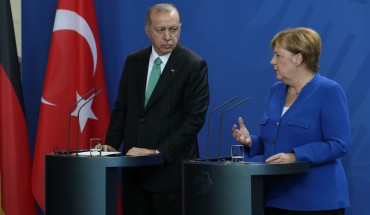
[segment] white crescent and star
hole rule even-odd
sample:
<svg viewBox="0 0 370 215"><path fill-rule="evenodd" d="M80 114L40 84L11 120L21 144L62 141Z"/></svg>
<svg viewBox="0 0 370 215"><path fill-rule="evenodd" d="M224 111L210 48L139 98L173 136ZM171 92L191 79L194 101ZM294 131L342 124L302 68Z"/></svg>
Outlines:
<svg viewBox="0 0 370 215"><path fill-rule="evenodd" d="M95 94L91 95L90 97L85 100L85 99L81 99L81 96L80 96L77 91L76 94L77 100L81 100L77 105L76 109L71 114L71 116L78 116L78 112L81 109L81 111L79 118L79 123L80 131L82 132L87 122L88 118L97 120L97 118L93 112L91 108L92 103L93 99L90 101L85 105L84 104L89 100L89 98L93 97ZM83 108L82 105L84 105ZM82 116L81 114L82 112Z"/></svg>
<svg viewBox="0 0 370 215"><path fill-rule="evenodd" d="M56 13L53 32L64 30L71 30L76 32L82 36L87 42L90 48L92 54L94 66L92 76L94 76L96 71L97 59L97 48L94 36L90 27L84 18L78 14L70 10L58 9ZM92 103L93 99L81 109L79 118L79 122L81 133L85 126L88 119L92 119L96 120L97 118L93 112L91 108ZM78 111L80 108L88 99L82 99L78 104L75 110L71 115L77 117ZM42 97L40 102L49 106L58 106ZM76 101L78 101L81 97L76 90Z"/></svg>
<svg viewBox="0 0 370 215"><path fill-rule="evenodd" d="M91 51L93 58L94 66L93 75L94 77L96 69L97 61L97 49L95 39L92 31L85 19L78 14L72 11L60 9L56 10L56 15L53 32L55 32L61 30L71 30L76 32L82 36L87 42L91 50Z"/></svg>

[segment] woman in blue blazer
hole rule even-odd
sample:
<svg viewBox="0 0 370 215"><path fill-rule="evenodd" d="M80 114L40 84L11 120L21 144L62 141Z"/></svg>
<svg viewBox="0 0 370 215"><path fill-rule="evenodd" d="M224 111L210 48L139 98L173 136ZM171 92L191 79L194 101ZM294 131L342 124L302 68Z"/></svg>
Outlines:
<svg viewBox="0 0 370 215"><path fill-rule="evenodd" d="M234 138L249 148L249 152L251 156L262 154L267 163L278 163L302 161L309 161L311 168L307 173L294 175L278 176L271 180L266 205L265 214L273 215L292 214L296 215L305 214L329 215L334 214L344 214L344 209L349 207L349 202L346 176L340 158L346 154L350 143L351 137L347 100L342 87L334 81L322 76L317 72L319 68L319 57L321 50L321 38L314 30L307 28L295 28L282 31L275 35L271 42L274 55L271 61L278 81L272 86L267 109L260 122L261 135L250 135L244 124L243 119L239 117L239 129L235 124L232 129Z"/></svg>

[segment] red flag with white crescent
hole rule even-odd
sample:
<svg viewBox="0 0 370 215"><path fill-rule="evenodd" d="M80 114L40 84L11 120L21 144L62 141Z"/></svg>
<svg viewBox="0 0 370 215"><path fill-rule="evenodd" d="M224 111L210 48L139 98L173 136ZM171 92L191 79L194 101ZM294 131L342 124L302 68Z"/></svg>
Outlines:
<svg viewBox="0 0 370 215"><path fill-rule="evenodd" d="M69 144L71 150L75 150L77 140L78 142L78 149L87 149L89 146L89 139L95 137L101 137L107 129L110 117L107 94L99 36L94 4L93 0L76 1L60 0L57 8L51 42L41 101L40 111L36 141L32 174L32 190L37 201L42 210L44 210L44 155L53 152L53 150L66 150ZM82 99L74 109L73 105L92 89L96 89L90 95ZM90 98L102 88L103 91L84 106L81 106ZM68 131L70 131L70 142L69 138ZM71 119L69 128L69 119Z"/></svg>

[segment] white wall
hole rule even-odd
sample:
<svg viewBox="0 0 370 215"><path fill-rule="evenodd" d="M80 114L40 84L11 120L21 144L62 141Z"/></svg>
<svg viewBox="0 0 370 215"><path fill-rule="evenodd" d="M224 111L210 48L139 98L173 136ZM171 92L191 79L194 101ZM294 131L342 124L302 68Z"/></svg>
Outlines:
<svg viewBox="0 0 370 215"><path fill-rule="evenodd" d="M21 57L21 35L21 0L10 0L12 11L14 26L16 40L17 48L17 52L19 57Z"/></svg>

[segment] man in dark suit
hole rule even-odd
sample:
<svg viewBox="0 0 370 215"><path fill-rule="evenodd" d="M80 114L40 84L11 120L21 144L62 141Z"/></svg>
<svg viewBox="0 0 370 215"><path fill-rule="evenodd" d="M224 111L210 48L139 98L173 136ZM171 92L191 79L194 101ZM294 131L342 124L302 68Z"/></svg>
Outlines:
<svg viewBox="0 0 370 215"><path fill-rule="evenodd" d="M197 135L204 123L209 101L208 71L206 62L196 54L178 43L181 30L180 16L175 6L171 4L156 4L147 11L145 31L148 37L152 42L152 46L138 51L128 56L125 63L117 97L107 134L105 150L117 150L123 141L123 154L134 156L154 155L160 153L165 157L165 165L148 167L124 168L122 172L123 213L127 215L142 214L174 215L181 214L181 164L182 160L198 157L198 146ZM147 96L151 83L150 77L154 71L155 64L160 66L161 73L152 93ZM158 56L160 59L159 64L155 63Z"/></svg>

